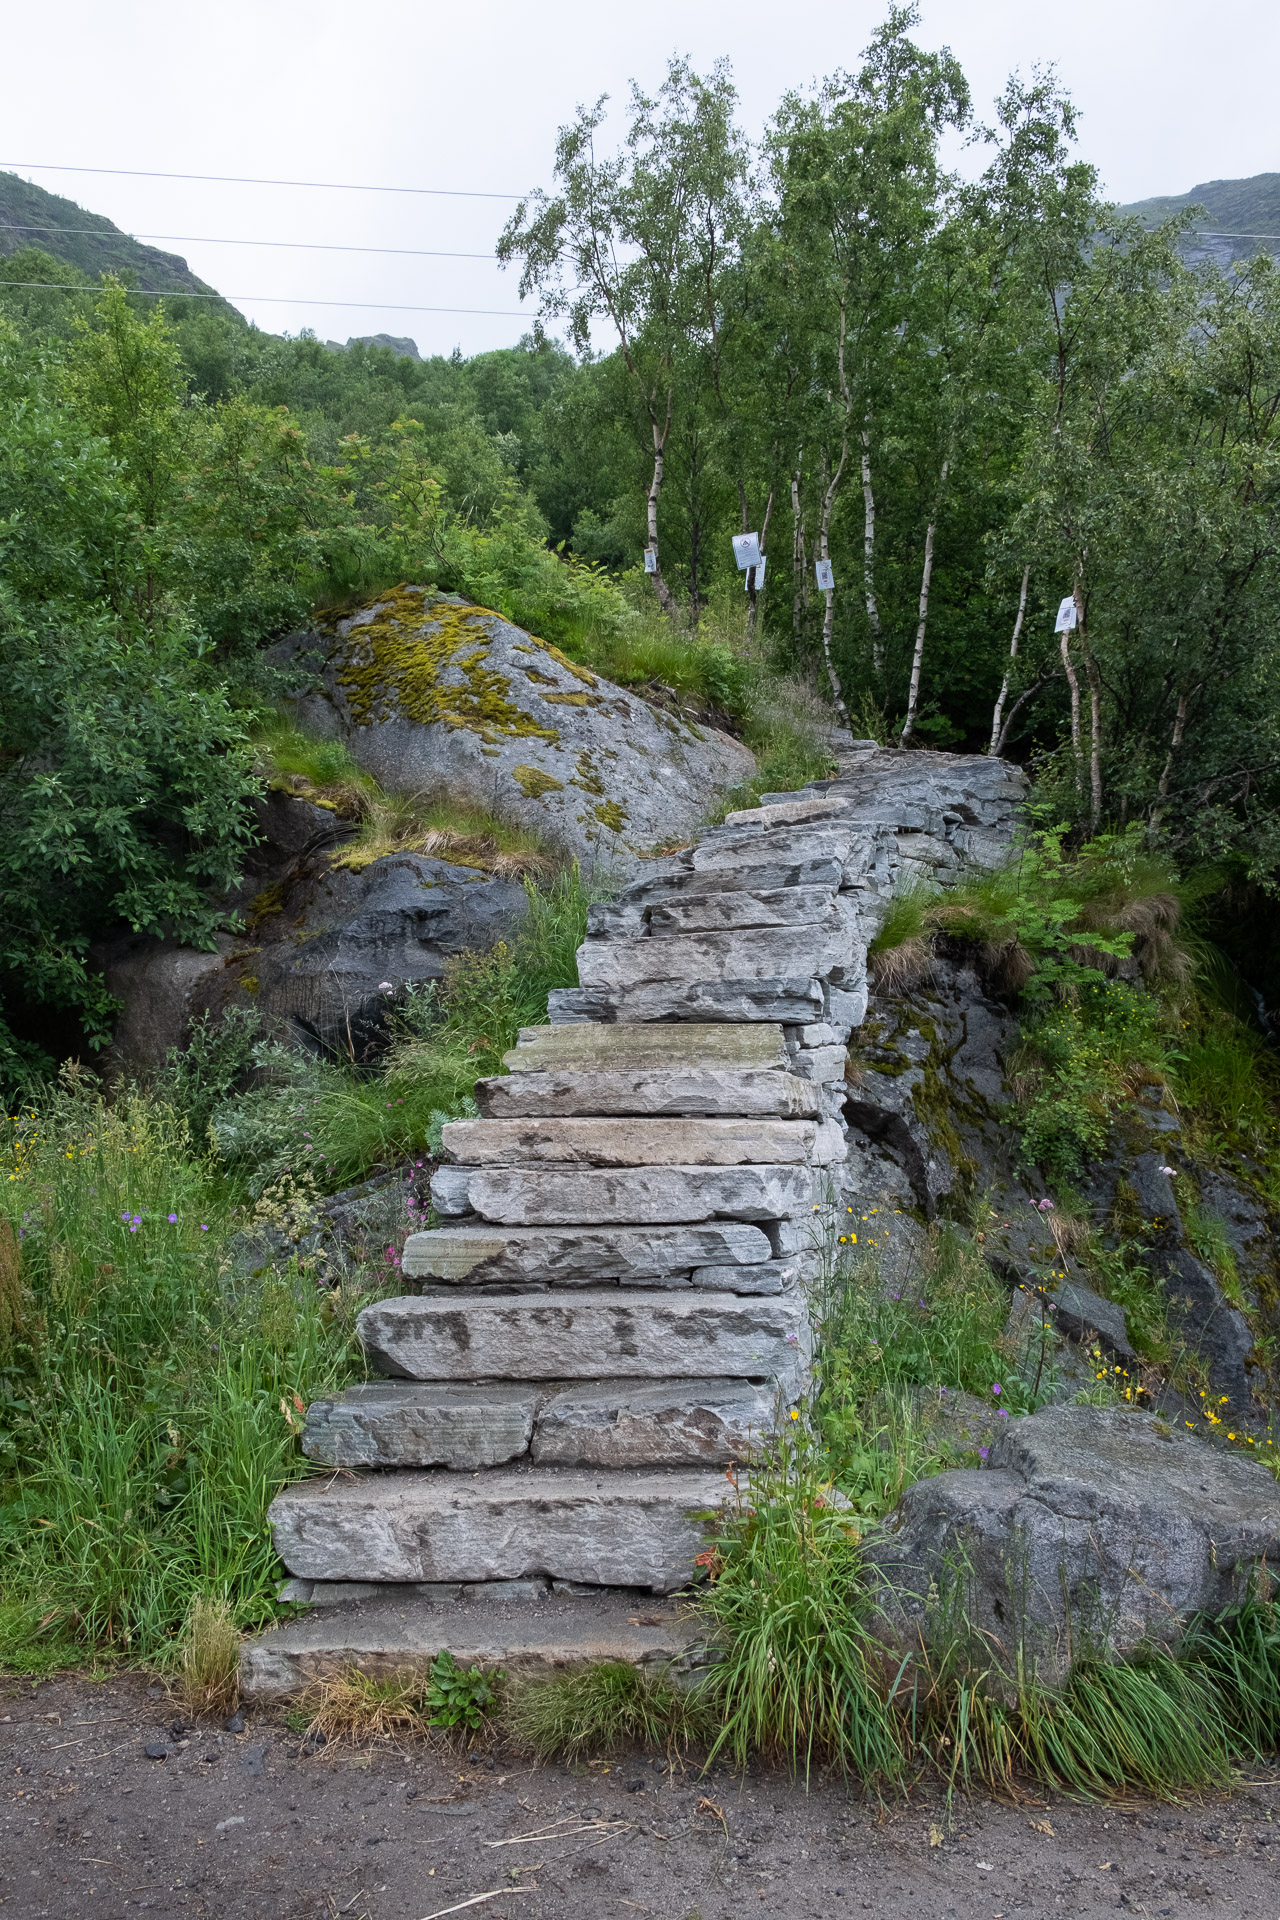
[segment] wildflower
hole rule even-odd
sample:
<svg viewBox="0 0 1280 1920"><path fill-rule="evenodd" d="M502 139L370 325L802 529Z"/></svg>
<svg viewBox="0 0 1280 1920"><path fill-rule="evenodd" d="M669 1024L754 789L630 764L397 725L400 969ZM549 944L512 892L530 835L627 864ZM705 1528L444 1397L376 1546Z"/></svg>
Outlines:
<svg viewBox="0 0 1280 1920"><path fill-rule="evenodd" d="M994 1395L999 1396L1003 1390L999 1383L994 1383L992 1387L992 1391Z"/></svg>
<svg viewBox="0 0 1280 1920"><path fill-rule="evenodd" d="M168 1223L173 1224L177 1223L178 1216L172 1211L167 1217Z"/></svg>
<svg viewBox="0 0 1280 1920"><path fill-rule="evenodd" d="M385 993L390 993L394 992L393 984L389 981L384 981L379 983L379 991Z"/></svg>
<svg viewBox="0 0 1280 1920"><path fill-rule="evenodd" d="M798 1421L800 1417L798 1410L794 1408L790 1410L790 1418L795 1421Z"/></svg>
<svg viewBox="0 0 1280 1920"><path fill-rule="evenodd" d="M1159 1172L1167 1176L1174 1176L1177 1171L1173 1166L1165 1165L1159 1168Z"/></svg>
<svg viewBox="0 0 1280 1920"><path fill-rule="evenodd" d="M1038 1203L1034 1203L1042 1213L1054 1210L1054 1204L1051 1199L1045 1198Z"/></svg>
<svg viewBox="0 0 1280 1920"><path fill-rule="evenodd" d="M989 1449L986 1447L980 1447L978 1451L980 1459L985 1461L988 1457L989 1453Z"/></svg>
<svg viewBox="0 0 1280 1920"><path fill-rule="evenodd" d="M200 1231L206 1232L210 1230L207 1224L201 1223L200 1227Z"/></svg>

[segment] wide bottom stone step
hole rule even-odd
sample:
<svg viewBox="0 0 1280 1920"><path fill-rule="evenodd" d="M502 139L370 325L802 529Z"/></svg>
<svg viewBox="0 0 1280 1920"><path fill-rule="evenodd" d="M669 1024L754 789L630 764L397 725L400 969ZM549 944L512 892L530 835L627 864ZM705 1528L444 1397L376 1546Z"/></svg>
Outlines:
<svg viewBox="0 0 1280 1920"><path fill-rule="evenodd" d="M776 1410L773 1387L721 1377L709 1380L599 1380L567 1388L553 1382L440 1384L382 1380L357 1386L308 1406L302 1449L316 1463L340 1468L441 1466L457 1471L501 1466L526 1456L543 1465L618 1467L712 1465L744 1460L773 1428Z"/></svg>
<svg viewBox="0 0 1280 1920"><path fill-rule="evenodd" d="M467 1478L444 1471L409 1471L299 1483L277 1494L269 1513L277 1551L289 1572L302 1579L404 1582L479 1582L546 1578L600 1586L631 1586L666 1592L689 1583L713 1514L735 1496L724 1474L718 1471L600 1472L547 1467L497 1469Z"/></svg>
<svg viewBox="0 0 1280 1920"><path fill-rule="evenodd" d="M669 1601L656 1603L647 1596L613 1590L571 1595L544 1591L535 1597L429 1596L409 1588L389 1587L368 1599L315 1612L265 1632L244 1646L241 1656L241 1689L248 1697L260 1700L282 1697L340 1677L354 1668L374 1679L425 1677L440 1650L448 1650L460 1664L502 1668L515 1677L546 1677L600 1661L620 1661L678 1679L694 1674L705 1658L698 1624Z"/></svg>

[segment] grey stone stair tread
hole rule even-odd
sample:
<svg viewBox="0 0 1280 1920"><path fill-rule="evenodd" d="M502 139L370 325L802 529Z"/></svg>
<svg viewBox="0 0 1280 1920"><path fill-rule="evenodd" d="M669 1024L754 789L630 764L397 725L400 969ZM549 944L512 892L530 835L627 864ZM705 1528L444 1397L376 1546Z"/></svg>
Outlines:
<svg viewBox="0 0 1280 1920"><path fill-rule="evenodd" d="M475 1098L485 1118L600 1116L752 1117L756 1116L809 1117L818 1113L816 1097L800 1077L774 1068L744 1069L707 1067L691 1069L651 1070L523 1072L491 1077L475 1082Z"/></svg>
<svg viewBox="0 0 1280 1920"><path fill-rule="evenodd" d="M624 1380L587 1382L556 1394L541 1408L534 1430L532 1457L536 1464L612 1468L725 1464L746 1459L775 1427L778 1398L773 1387L730 1379L700 1380L665 1380L639 1384Z"/></svg>
<svg viewBox="0 0 1280 1920"><path fill-rule="evenodd" d="M723 1472L692 1469L635 1471L526 1467L463 1475L434 1470L374 1473L353 1480L319 1479L284 1489L268 1510L277 1551L291 1575L324 1580L467 1582L545 1577L597 1585L635 1586L666 1593L687 1583L706 1534L706 1516L733 1495Z"/></svg>
<svg viewBox="0 0 1280 1920"><path fill-rule="evenodd" d="M354 1667L374 1679L425 1676L439 1651L447 1648L462 1666L501 1667L520 1677L549 1677L583 1665L615 1660L656 1671L671 1668L676 1674L701 1664L701 1632L696 1622L673 1601L606 1588L583 1594L547 1593L543 1598L502 1600L479 1597L434 1601L407 1587L385 1586L376 1597L291 1620L246 1642L241 1655L241 1691L252 1700L279 1698L340 1677Z"/></svg>
<svg viewBox="0 0 1280 1920"><path fill-rule="evenodd" d="M823 887L796 887L762 890L721 890L688 896L677 893L654 904L647 913L650 937L701 932L820 924L835 894L835 886Z"/></svg>
<svg viewBox="0 0 1280 1920"><path fill-rule="evenodd" d="M611 1280L645 1285L707 1265L755 1265L771 1259L770 1241L758 1227L738 1222L713 1222L694 1225L635 1227L462 1227L424 1231L408 1236L401 1259L405 1277L468 1285L537 1282L546 1285L580 1287Z"/></svg>
<svg viewBox="0 0 1280 1920"><path fill-rule="evenodd" d="M309 1406L302 1441L304 1454L320 1465L342 1468L446 1467L457 1472L505 1465L528 1456L536 1463L569 1466L695 1466L742 1459L772 1427L777 1396L773 1387L733 1378L652 1380L602 1379L565 1386L553 1382L441 1384L384 1380L348 1389Z"/></svg>
<svg viewBox="0 0 1280 1920"><path fill-rule="evenodd" d="M824 995L819 981L810 975L781 978L714 979L679 982L646 982L631 986L553 989L548 998L548 1017L556 1028L576 1025L590 1031L607 1031L608 1026L641 1023L693 1025L720 1021L733 1034L749 1032L756 1023L803 1025L821 1017Z"/></svg>
<svg viewBox="0 0 1280 1920"><path fill-rule="evenodd" d="M812 1155L819 1131L815 1121L764 1118L660 1119L590 1117L517 1120L464 1119L445 1124L442 1137L446 1153L465 1165L504 1166L536 1165L540 1160L561 1165L622 1168L650 1165L736 1166L742 1164L804 1164Z"/></svg>
<svg viewBox="0 0 1280 1920"><path fill-rule="evenodd" d="M506 1382L482 1384L423 1383L386 1379L354 1386L308 1405L301 1442L303 1453L317 1463L344 1468L384 1466L445 1466L456 1470L479 1469L503 1464L528 1452L540 1397L537 1386Z"/></svg>
<svg viewBox="0 0 1280 1920"><path fill-rule="evenodd" d="M381 1372L399 1378L426 1381L522 1380L728 1376L789 1381L798 1366L807 1365L810 1335L805 1301L795 1292L760 1297L704 1292L587 1289L554 1293L455 1293L384 1300L365 1307L358 1317L359 1335L368 1357Z"/></svg>
<svg viewBox="0 0 1280 1920"><path fill-rule="evenodd" d="M679 1165L606 1169L527 1167L441 1168L432 1179L432 1195L441 1211L462 1212L469 1208L483 1220L501 1225L681 1224L703 1222L717 1217L747 1221L781 1219L811 1208L813 1176L806 1166L766 1164L747 1166L711 1167Z"/></svg>
<svg viewBox="0 0 1280 1920"><path fill-rule="evenodd" d="M738 1030L719 1021L700 1023L689 1020L676 1031L664 1031L647 1024L558 1025L521 1029L518 1045L504 1056L504 1063L512 1073L566 1069L635 1070L690 1069L705 1065L752 1069L787 1069L787 1056L780 1028L754 1024Z"/></svg>
<svg viewBox="0 0 1280 1920"><path fill-rule="evenodd" d="M576 953L580 987L629 988L649 984L679 985L690 982L756 981L824 975L852 960L855 931L843 910L831 903L819 919L809 923L767 926L754 929L750 940L743 940L741 929L711 930L632 938L585 940Z"/></svg>

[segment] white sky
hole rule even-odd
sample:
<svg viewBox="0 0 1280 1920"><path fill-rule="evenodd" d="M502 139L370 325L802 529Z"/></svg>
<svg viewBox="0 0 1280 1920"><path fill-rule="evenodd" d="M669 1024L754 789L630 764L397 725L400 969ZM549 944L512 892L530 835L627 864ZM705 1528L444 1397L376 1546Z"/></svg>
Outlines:
<svg viewBox="0 0 1280 1920"><path fill-rule="evenodd" d="M42 7L7 8L3 39L8 72L0 162L134 232L186 257L193 269L271 332L312 328L324 339L384 331L415 338L423 352L476 351L514 342L523 330L513 274L493 263L208 243L200 237L489 252L511 202L209 184L41 171L36 163L519 192L549 181L555 131L579 102L607 91L621 106L631 77L656 87L669 52L689 53L697 66L727 52L741 92L743 124L756 135L784 90L854 62L886 6L881 0L655 1L634 9L576 0L537 5L508 0L220 0L110 0L46 0ZM1185 190L1202 180L1280 170L1274 81L1280 61L1280 5L1274 0L1088 0L1057 8L1024 0L924 0L920 42L954 49L984 110L1012 67L1052 61L1083 111L1080 152L1100 166L1106 189L1120 201ZM496 317L397 310L430 307L500 309Z"/></svg>

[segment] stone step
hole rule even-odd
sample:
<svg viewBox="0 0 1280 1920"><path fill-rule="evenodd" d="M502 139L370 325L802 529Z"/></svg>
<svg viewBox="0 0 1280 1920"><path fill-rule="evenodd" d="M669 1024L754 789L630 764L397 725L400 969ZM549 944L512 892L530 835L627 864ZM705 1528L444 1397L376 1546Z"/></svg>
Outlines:
<svg viewBox="0 0 1280 1920"><path fill-rule="evenodd" d="M631 1285L687 1285L691 1271L707 1267L743 1269L743 1287L750 1285L750 1269L771 1260L771 1241L758 1228L742 1222L642 1228L528 1228L463 1227L410 1234L402 1254L402 1272L408 1278L455 1284L583 1287L613 1280Z"/></svg>
<svg viewBox="0 0 1280 1920"><path fill-rule="evenodd" d="M681 1164L610 1169L448 1166L438 1169L431 1182L432 1200L442 1213L474 1212L482 1220L502 1225L674 1224L724 1218L746 1221L776 1220L811 1210L814 1175L807 1166L773 1164L721 1167Z"/></svg>
<svg viewBox="0 0 1280 1920"><path fill-rule="evenodd" d="M615 1472L544 1467L501 1468L469 1477L436 1470L376 1473L353 1480L321 1479L295 1484L277 1495L268 1512L277 1551L291 1575L321 1580L412 1582L505 1581L542 1577L599 1586L627 1586L667 1592L689 1583L706 1539L705 1515L733 1500L732 1488L721 1470Z"/></svg>
<svg viewBox="0 0 1280 1920"><path fill-rule="evenodd" d="M813 1091L800 1077L772 1069L706 1068L665 1070L521 1072L476 1081L475 1096L482 1116L498 1120L534 1117L601 1116L743 1117L770 1116L798 1118L816 1115L819 1106ZM556 1028L556 1032L577 1031L571 1028Z"/></svg>
<svg viewBox="0 0 1280 1920"><path fill-rule="evenodd" d="M659 1381L641 1385L627 1381L590 1382L558 1394L541 1409L534 1427L532 1458L537 1465L613 1468L726 1464L746 1459L775 1428L778 1398L772 1386L728 1379L693 1382L682 1380Z"/></svg>
<svg viewBox="0 0 1280 1920"><path fill-rule="evenodd" d="M308 1407L302 1441L303 1452L316 1463L336 1468L441 1466L459 1472L501 1466L529 1455L536 1464L622 1467L708 1465L743 1459L774 1424L775 1395L772 1387L721 1377L713 1380L595 1381L565 1389L548 1382L448 1385L384 1380L357 1386Z"/></svg>
<svg viewBox="0 0 1280 1920"><path fill-rule="evenodd" d="M727 813L723 824L728 828L756 824L767 829L798 824L846 811L850 803L846 797L833 793L826 795L803 794L760 804L756 807Z"/></svg>
<svg viewBox="0 0 1280 1920"><path fill-rule="evenodd" d="M525 1597L490 1595L481 1587L436 1594L408 1583L384 1586L362 1600L318 1610L282 1624L245 1643L240 1660L240 1691L255 1702L282 1698L340 1678L355 1669L375 1680L426 1678L439 1651L448 1649L460 1665L504 1669L515 1678L546 1678L596 1663L621 1661L647 1671L689 1675L704 1662L699 1625L672 1602L609 1589L588 1593L557 1592L544 1585Z"/></svg>
<svg viewBox="0 0 1280 1920"><path fill-rule="evenodd" d="M584 941L577 951L578 982L582 988L628 988L649 983L675 984L823 976L836 967L852 965L858 936L855 918L832 902L819 920L810 923L759 927L746 941L739 930L675 933L668 936Z"/></svg>
<svg viewBox="0 0 1280 1920"><path fill-rule="evenodd" d="M608 1025L540 1026L520 1030L518 1045L502 1057L510 1072L574 1070L655 1071L716 1067L744 1070L787 1069L788 1059L780 1027L757 1024L737 1029L718 1020L701 1024L691 1020L676 1030L614 1022Z"/></svg>
<svg viewBox="0 0 1280 1920"><path fill-rule="evenodd" d="M735 1377L779 1380L792 1392L796 1370L809 1364L811 1340L807 1309L799 1292L747 1297L728 1293L586 1289L561 1293L424 1295L373 1302L358 1314L359 1337L371 1362L383 1374L418 1381L514 1381Z"/></svg>
<svg viewBox="0 0 1280 1920"><path fill-rule="evenodd" d="M708 931L797 926L821 923L833 901L835 887L794 887L764 890L721 890L695 895L676 894L649 908L647 919L651 937ZM628 934L641 930L628 928Z"/></svg>
<svg viewBox="0 0 1280 1920"><path fill-rule="evenodd" d="M649 1165L734 1166L744 1164L805 1164L818 1155L831 1159L830 1143L815 1121L771 1119L614 1119L597 1117L573 1119L545 1118L522 1120L458 1120L444 1125L442 1146L456 1161L467 1165L518 1166L547 1162L560 1165L630 1168Z"/></svg>
<svg viewBox="0 0 1280 1920"><path fill-rule="evenodd" d="M548 996L548 1018L557 1030L576 1024L590 1031L607 1031L610 1024L673 1023L703 1024L718 1021L726 1023L726 1031L737 1034L750 1032L754 1023L804 1025L822 1017L824 999L822 986L814 977L688 980L683 982L648 982L632 986L553 989Z"/></svg>
<svg viewBox="0 0 1280 1920"><path fill-rule="evenodd" d="M593 904L588 913L587 932L592 937L640 934L646 923L645 916L652 908L677 900L691 900L734 889L757 893L816 889L828 896L842 885L842 861L829 858L815 860L767 861L723 871L699 872L689 866L661 876L648 876L629 885L615 902Z"/></svg>
<svg viewBox="0 0 1280 1920"><path fill-rule="evenodd" d="M838 861L843 868L863 831L854 822L844 823L838 825L822 823L781 826L769 829L754 823L732 828L721 828L710 830L686 856L688 866L697 872L754 868L766 862Z"/></svg>

